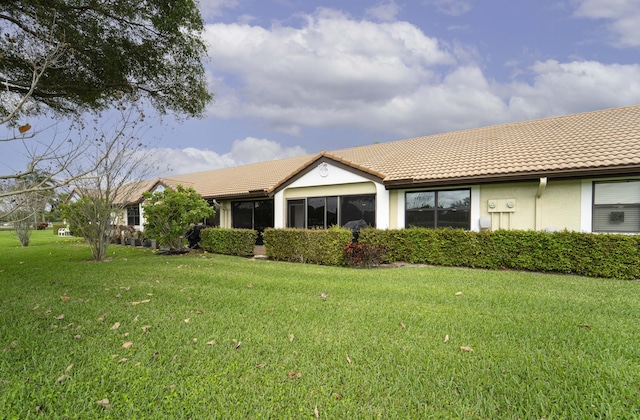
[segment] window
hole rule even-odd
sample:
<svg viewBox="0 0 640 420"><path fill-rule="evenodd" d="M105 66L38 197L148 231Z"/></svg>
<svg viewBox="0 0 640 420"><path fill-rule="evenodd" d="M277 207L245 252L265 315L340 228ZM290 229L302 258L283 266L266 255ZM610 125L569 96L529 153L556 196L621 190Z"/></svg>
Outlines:
<svg viewBox="0 0 640 420"><path fill-rule="evenodd" d="M274 226L274 205L273 200L258 200L254 201L232 202L232 224L233 228L253 229L261 233L267 228ZM262 235L259 235L256 244L261 246L262 242Z"/></svg>
<svg viewBox="0 0 640 420"><path fill-rule="evenodd" d="M215 213L213 216L204 220L204 224L205 226L214 227L219 227L220 225L220 205L214 201L212 200L208 200L209 205L214 209Z"/></svg>
<svg viewBox="0 0 640 420"><path fill-rule="evenodd" d="M438 228L449 227L466 229L470 229L470 209L471 193L469 189L461 190L433 191L407 192L405 196L405 225L408 227L416 226L417 227Z"/></svg>
<svg viewBox="0 0 640 420"><path fill-rule="evenodd" d="M337 209L338 205L338 197L316 197L312 198L307 198L307 219L306 228L327 228L338 224L338 213Z"/></svg>
<svg viewBox="0 0 640 420"><path fill-rule="evenodd" d="M623 181L619 182L598 182L594 183L593 204L593 222L592 231L599 232L636 233L640 232L640 181Z"/></svg>
<svg viewBox="0 0 640 420"><path fill-rule="evenodd" d="M343 225L350 221L364 220L369 226L375 226L375 195L359 195L355 196L346 196L340 198L340 224Z"/></svg>
<svg viewBox="0 0 640 420"><path fill-rule="evenodd" d="M305 199L300 199L296 200L288 200L287 227L294 228L305 228Z"/></svg>
<svg viewBox="0 0 640 420"><path fill-rule="evenodd" d="M127 206L126 210L127 212L127 225L133 226L140 225L140 209L138 205L134 205L136 206Z"/></svg>
<svg viewBox="0 0 640 420"><path fill-rule="evenodd" d="M311 197L303 199L293 199L287 201L287 227L298 228L328 228L334 225L343 225L350 221L364 220L369 226L375 226L375 195L371 194L369 195L338 196L318 197Z"/></svg>
<svg viewBox="0 0 640 420"><path fill-rule="evenodd" d="M249 201L245 202L232 202L232 224L233 228L248 229L253 229L253 215L254 201Z"/></svg>

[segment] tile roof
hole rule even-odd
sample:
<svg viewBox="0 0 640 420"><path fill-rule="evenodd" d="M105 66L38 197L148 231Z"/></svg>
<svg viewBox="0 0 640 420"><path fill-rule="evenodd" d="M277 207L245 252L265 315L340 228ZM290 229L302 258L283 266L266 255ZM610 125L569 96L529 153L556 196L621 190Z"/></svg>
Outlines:
<svg viewBox="0 0 640 420"><path fill-rule="evenodd" d="M235 198L267 196L283 186L298 173L322 158L330 159L380 178L389 189L422 185L452 185L474 182L488 182L497 180L534 179L541 176L562 177L629 173L640 173L640 105L627 107L479 128L351 148L279 160L175 176L158 180L171 187L181 184L186 187L191 186L205 198Z"/></svg>
<svg viewBox="0 0 640 420"><path fill-rule="evenodd" d="M521 178L549 175L565 176L625 169L640 172L640 105L621 108L473 129L368 146L347 149L331 152L347 161L376 170L386 175L384 179L385 184L462 182L466 180Z"/></svg>
<svg viewBox="0 0 640 420"><path fill-rule="evenodd" d="M178 175L167 178L161 178L159 181L170 187L174 187L180 184L185 187L192 187L201 195L206 198L249 197L267 196L274 186L290 176L300 170L316 157L315 154L284 159L257 163L248 165L232 167L182 175Z"/></svg>

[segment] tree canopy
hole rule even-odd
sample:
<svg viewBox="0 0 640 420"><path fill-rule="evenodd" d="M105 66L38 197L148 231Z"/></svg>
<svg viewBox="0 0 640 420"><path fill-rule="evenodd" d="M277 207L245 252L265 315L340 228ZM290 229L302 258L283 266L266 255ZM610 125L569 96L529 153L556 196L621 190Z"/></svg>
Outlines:
<svg viewBox="0 0 640 420"><path fill-rule="evenodd" d="M35 112L53 111L61 115L77 115L89 110L98 111L127 100L145 97L161 114L174 113L178 115L201 116L212 95L207 90L203 60L206 55L206 47L202 39L203 22L196 0L5 0L0 3L0 78L3 85L0 97L0 120L17 110ZM16 103L25 98L29 101L17 108Z"/></svg>
<svg viewBox="0 0 640 420"><path fill-rule="evenodd" d="M185 188L179 184L175 191L168 188L161 192L145 192L144 197L145 233L158 240L159 244L168 246L173 251L181 251L185 245L184 235L191 225L201 222L206 218L213 216L216 211L192 188Z"/></svg>

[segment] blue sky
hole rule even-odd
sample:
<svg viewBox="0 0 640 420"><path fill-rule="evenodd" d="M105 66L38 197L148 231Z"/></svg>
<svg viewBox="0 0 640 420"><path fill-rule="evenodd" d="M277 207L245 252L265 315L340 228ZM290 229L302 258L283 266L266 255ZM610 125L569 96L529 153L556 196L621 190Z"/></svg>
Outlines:
<svg viewBox="0 0 640 420"><path fill-rule="evenodd" d="M146 133L157 155L174 170L163 175L185 173L278 158L503 123L555 116L640 103L640 0L349 0L201 0L210 57L205 67L215 100L207 109L206 118L178 123L169 118Z"/></svg>

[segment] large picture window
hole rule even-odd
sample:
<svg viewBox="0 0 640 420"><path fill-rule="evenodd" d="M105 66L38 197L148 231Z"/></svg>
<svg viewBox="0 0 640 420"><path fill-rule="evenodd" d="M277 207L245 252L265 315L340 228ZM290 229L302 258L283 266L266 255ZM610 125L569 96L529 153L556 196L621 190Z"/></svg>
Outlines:
<svg viewBox="0 0 640 420"><path fill-rule="evenodd" d="M593 222L592 231L597 232L634 233L640 232L640 181L629 181L625 182L598 182L594 183L593 199Z"/></svg>
<svg viewBox="0 0 640 420"><path fill-rule="evenodd" d="M335 196L321 197L312 197L301 199L293 199L287 201L287 227L300 228L328 228L335 225L344 226L347 222L352 221L364 220L370 226L375 227L375 194L367 194L365 195Z"/></svg>
<svg viewBox="0 0 640 420"><path fill-rule="evenodd" d="M466 229L470 229L470 209L471 193L469 189L464 189L460 190L425 191L413 192L407 192L405 196L405 224L408 228L413 226L417 227L438 228L449 227Z"/></svg>

